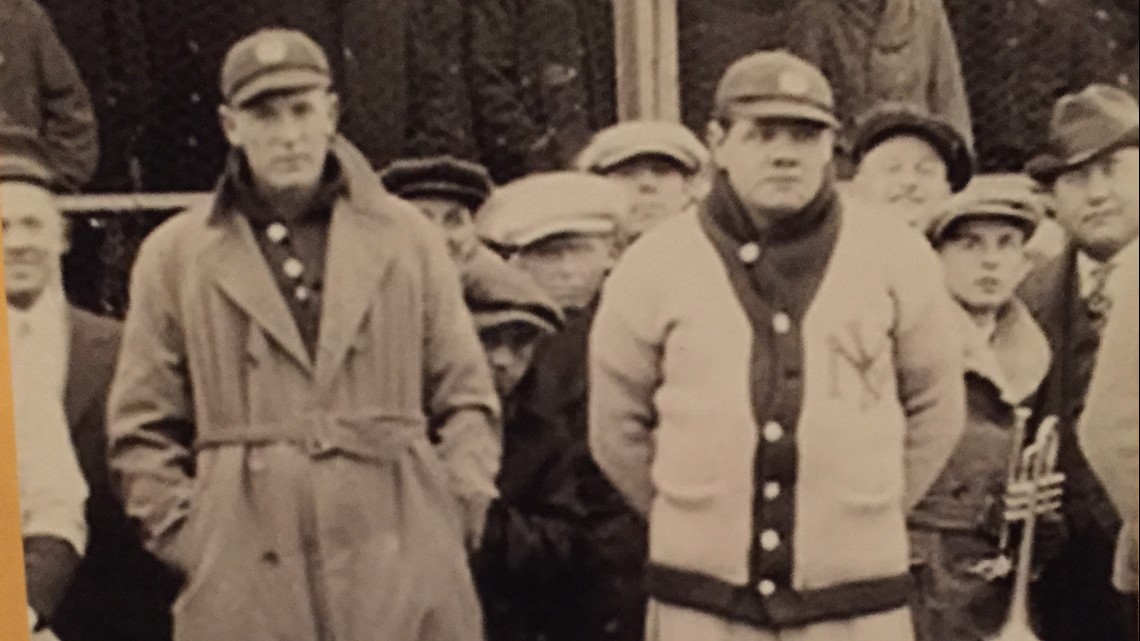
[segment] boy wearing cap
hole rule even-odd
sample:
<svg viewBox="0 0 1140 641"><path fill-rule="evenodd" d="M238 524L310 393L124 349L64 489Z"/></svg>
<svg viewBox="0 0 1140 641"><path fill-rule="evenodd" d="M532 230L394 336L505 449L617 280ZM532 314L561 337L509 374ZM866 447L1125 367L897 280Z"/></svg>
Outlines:
<svg viewBox="0 0 1140 641"><path fill-rule="evenodd" d="M1098 356L1101 329L1129 274L1138 270L1137 234L1140 227L1140 193L1137 186L1139 108L1135 99L1122 90L1108 85L1092 85L1079 92L1064 96L1055 104L1046 149L1026 165L1026 171L1052 193L1056 220L1071 239L1061 255L1035 269L1024 282L1019 293L1048 337L1053 354L1052 368L1036 398L1031 425L1050 415L1058 417L1061 442L1058 467L1066 476L1064 513L1069 534L1068 544L1045 569L1033 595L1040 614L1044 641L1074 641L1093 638L1114 641L1135 638L1135 601L1116 592L1111 585L1112 567L1121 519L1103 487L1087 463L1077 443L1075 428L1082 414L1091 373Z"/></svg>
<svg viewBox="0 0 1140 641"><path fill-rule="evenodd" d="M630 248L607 281L590 338L590 448L601 469L649 521L649 638L766 641L795 638L803 641L910 639L908 548L904 516L932 484L963 431L964 394L958 328L935 256L921 238L898 224L839 199L832 179L836 121L831 89L818 69L784 52L761 52L734 62L721 80L709 140L717 176L697 216L674 217Z"/></svg>
<svg viewBox="0 0 1140 641"><path fill-rule="evenodd" d="M973 174L974 159L967 140L950 123L908 104L885 103L873 108L856 119L852 140L851 159L858 165L853 183L869 201L890 211L921 232L927 223L924 217L943 200L964 188Z"/></svg>
<svg viewBox="0 0 1140 641"><path fill-rule="evenodd" d="M928 222L927 236L942 260L950 293L958 301L966 345L965 354L967 401L966 430L944 470L908 517L916 591L911 597L917 637L920 641L981 641L997 632L1006 618L1011 592L1008 562L1001 568L1003 556L1011 551L998 548L999 532L1013 520L1024 518L1026 497L1031 488L1038 495L1039 530L1035 556L1040 562L1044 545L1058 540L1062 474L1053 473L1036 481L1007 487L1008 461L1014 447L1019 451L1024 443L1015 441L1016 409L1033 394L1049 369L1050 353L1046 337L1014 292L1029 264L1023 248L1042 216L1042 203L1031 180L1023 176L991 176L976 177L964 191L949 199Z"/></svg>
<svg viewBox="0 0 1140 641"><path fill-rule="evenodd" d="M659 222L691 208L700 196L700 175L707 161L707 151L694 134L681 124L667 121L630 121L617 124L599 132L579 155L576 163L579 169L610 178L628 189L632 203L631 212L622 227L622 247L627 246Z"/></svg>
<svg viewBox="0 0 1140 641"><path fill-rule="evenodd" d="M488 641L535 641L539 639L571 639L566 628L574 623L574 611L569 605L578 585L577 546L583 515L576 493L577 451L565 427L521 403L526 387L533 384L532 362L540 339L562 329L563 315L527 275L501 262L498 269L467 291L466 296L504 409L503 458L498 484L500 495L489 507L483 538L472 563L483 606Z"/></svg>
<svg viewBox="0 0 1140 641"><path fill-rule="evenodd" d="M221 121L233 149L213 197L164 223L143 242L132 276L131 302L108 408L111 464L130 516L141 523L148 548L187 579L173 610L175 640L276 638L300 641L442 641L477 638L482 619L467 560L468 548L479 544L485 507L496 494L498 401L444 241L419 211L382 190L364 156L336 134L338 104L327 59L317 44L299 31L268 29L235 43L223 63Z"/></svg>

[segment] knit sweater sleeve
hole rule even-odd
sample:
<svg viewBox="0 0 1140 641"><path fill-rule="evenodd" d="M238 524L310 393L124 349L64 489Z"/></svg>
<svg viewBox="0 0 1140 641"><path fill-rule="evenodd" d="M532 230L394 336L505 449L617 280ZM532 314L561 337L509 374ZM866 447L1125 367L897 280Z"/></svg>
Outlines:
<svg viewBox="0 0 1140 641"><path fill-rule="evenodd" d="M907 431L905 457L906 488L904 505L908 511L915 506L943 469L965 428L965 399L962 337L954 303L944 286L942 267L931 250L916 236L898 239L892 279L896 306L895 349L899 395L906 417Z"/></svg>
<svg viewBox="0 0 1140 641"><path fill-rule="evenodd" d="M589 443L591 452L599 467L633 507L643 514L648 512L655 492L650 473L654 452L652 430L656 424L653 396L661 380L661 358L664 333L656 321L658 305L654 288L646 285L660 281L661 276L647 271L637 258L636 245L610 277L603 291L599 308L591 330L589 349Z"/></svg>

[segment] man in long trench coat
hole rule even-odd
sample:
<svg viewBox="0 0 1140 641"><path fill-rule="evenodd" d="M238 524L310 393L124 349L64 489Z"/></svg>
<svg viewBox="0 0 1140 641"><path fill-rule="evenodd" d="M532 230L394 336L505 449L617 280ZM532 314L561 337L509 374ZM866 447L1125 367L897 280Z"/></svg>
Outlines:
<svg viewBox="0 0 1140 641"><path fill-rule="evenodd" d="M364 157L336 134L337 105L324 52L300 32L268 29L235 44L223 66L220 117L233 151L214 197L157 228L142 246L132 277L131 304L109 405L110 460L130 516L140 522L148 548L187 578L174 610L176 640L443 641L480 638L481 618L466 559L465 542L478 541L499 461L498 408L491 379L442 238L418 212L380 189Z"/></svg>

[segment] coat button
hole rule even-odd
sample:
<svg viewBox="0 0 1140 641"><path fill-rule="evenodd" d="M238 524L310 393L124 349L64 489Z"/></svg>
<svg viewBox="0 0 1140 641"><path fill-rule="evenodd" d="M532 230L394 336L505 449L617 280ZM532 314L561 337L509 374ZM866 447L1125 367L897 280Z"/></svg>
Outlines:
<svg viewBox="0 0 1140 641"><path fill-rule="evenodd" d="M748 264L752 264L760 257L760 248L758 244L754 242L750 242L741 246L738 251L738 256L743 263Z"/></svg>
<svg viewBox="0 0 1140 641"><path fill-rule="evenodd" d="M760 537L760 543L763 550L770 552L778 548L781 542L779 534L773 530L765 530Z"/></svg>
<svg viewBox="0 0 1140 641"><path fill-rule="evenodd" d="M772 481L765 483L763 487L763 497L768 500L773 500L779 497L781 490L779 483Z"/></svg>
<svg viewBox="0 0 1140 641"><path fill-rule="evenodd" d="M777 312L772 319L772 324L774 331L778 334L786 334L791 328L791 321L787 314L783 312Z"/></svg>
<svg viewBox="0 0 1140 641"><path fill-rule="evenodd" d="M759 588L761 595L766 597L773 595L776 591L776 586L774 582L770 580L766 579L759 582Z"/></svg>
<svg viewBox="0 0 1140 641"><path fill-rule="evenodd" d="M784 436L784 430L776 421L770 421L763 427L763 435L766 441L773 443L778 441Z"/></svg>
<svg viewBox="0 0 1140 641"><path fill-rule="evenodd" d="M280 561L279 555L274 551L270 550L263 553L261 557L263 562L269 565L278 565Z"/></svg>

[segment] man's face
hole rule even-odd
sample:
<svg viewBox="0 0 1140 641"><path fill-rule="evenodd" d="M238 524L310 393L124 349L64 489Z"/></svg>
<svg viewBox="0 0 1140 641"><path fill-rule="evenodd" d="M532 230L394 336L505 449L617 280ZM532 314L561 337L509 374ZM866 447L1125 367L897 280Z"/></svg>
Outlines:
<svg viewBox="0 0 1140 641"><path fill-rule="evenodd" d="M262 97L246 106L235 108L224 105L219 109L224 130L231 145L243 151L256 184L270 194L302 191L314 188L319 182L336 129L338 114L338 98L323 88Z"/></svg>
<svg viewBox="0 0 1140 641"><path fill-rule="evenodd" d="M493 377L494 385L499 396L504 399L510 396L528 371L534 356L535 349L540 333L538 329L528 323L512 322L483 329L479 333Z"/></svg>
<svg viewBox="0 0 1140 641"><path fill-rule="evenodd" d="M523 248L512 257L512 261L535 280L545 293L564 309L583 309L588 307L600 289L604 279L614 262L615 244L612 235L561 234L543 239Z"/></svg>
<svg viewBox="0 0 1140 641"><path fill-rule="evenodd" d="M444 232L452 258L458 262L464 260L475 248L479 243L472 217L472 212L466 205L445 198L422 197L410 199L424 214Z"/></svg>
<svg viewBox="0 0 1140 641"><path fill-rule="evenodd" d="M949 234L937 247L945 269L947 282L952 295L968 310L983 312L995 311L1010 301L1017 286L1027 270L1028 262L1024 249L1025 234L1023 230L1007 221L999 218L966 219L954 225Z"/></svg>
<svg viewBox="0 0 1140 641"><path fill-rule="evenodd" d="M640 236L658 223L685 210L694 200L692 181L677 162L660 156L642 155L623 162L609 170L603 175L616 181L627 189L631 197L631 211L623 225L625 234L632 240Z"/></svg>
<svg viewBox="0 0 1140 641"><path fill-rule="evenodd" d="M1128 147L1096 158L1059 176L1053 186L1057 221L1071 236L1077 244L1098 259L1106 260L1136 237L1140 226L1140 198L1137 185L1138 151L1137 147Z"/></svg>
<svg viewBox="0 0 1140 641"><path fill-rule="evenodd" d="M875 202L885 205L902 217L911 225L921 227L926 223L924 217L930 207L949 197L952 192L948 177L948 169L943 159L929 142L912 135L897 135L883 141L867 152L860 163L855 181L864 194Z"/></svg>
<svg viewBox="0 0 1140 641"><path fill-rule="evenodd" d="M0 214L3 222L4 266L7 298L10 304L19 307L27 307L35 301L58 273L60 257L66 250L66 235L64 221L49 192L37 186L15 182L0 183Z"/></svg>
<svg viewBox="0 0 1140 641"><path fill-rule="evenodd" d="M832 160L835 139L833 131L816 123L795 120L737 119L726 132L717 122L710 126L710 138L712 157L717 166L725 170L731 186L748 208L780 217L797 213L818 194Z"/></svg>

